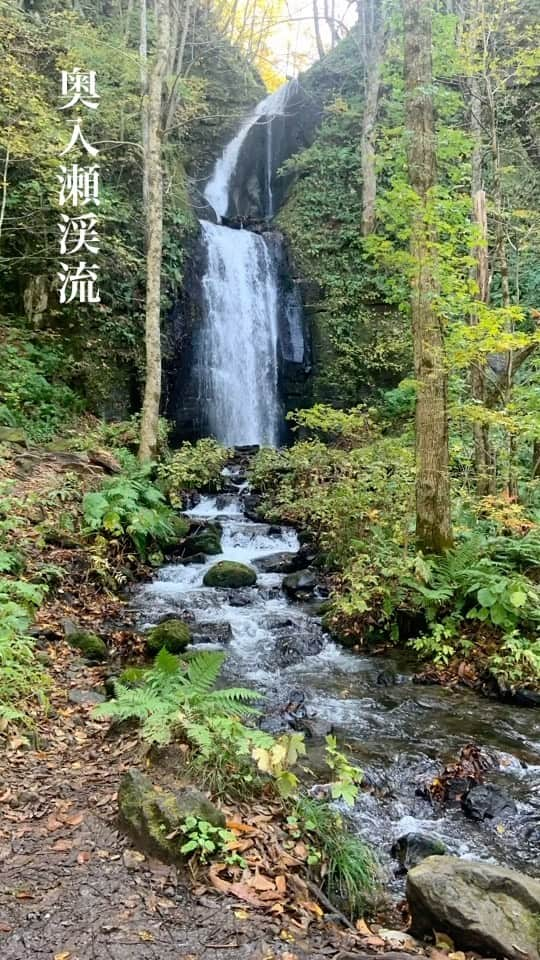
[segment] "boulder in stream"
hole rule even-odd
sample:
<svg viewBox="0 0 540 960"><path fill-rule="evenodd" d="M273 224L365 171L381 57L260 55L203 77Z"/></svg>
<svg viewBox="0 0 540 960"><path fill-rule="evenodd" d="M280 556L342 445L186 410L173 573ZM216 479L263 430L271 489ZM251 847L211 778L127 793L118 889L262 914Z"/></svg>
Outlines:
<svg viewBox="0 0 540 960"><path fill-rule="evenodd" d="M215 555L222 552L221 539L221 529L219 525L212 523L193 533L184 541L183 548L184 555L187 557L199 554L210 555Z"/></svg>
<svg viewBox="0 0 540 960"><path fill-rule="evenodd" d="M516 803L498 787L490 784L480 784L471 788L461 799L461 805L464 812L469 818L478 821L483 821L489 819L502 820L516 813Z"/></svg>
<svg viewBox="0 0 540 960"><path fill-rule="evenodd" d="M398 861L403 871L411 869L428 857L445 855L447 851L445 844L438 838L424 833L412 831L399 837L392 846L391 853L392 857Z"/></svg>
<svg viewBox="0 0 540 960"><path fill-rule="evenodd" d="M183 862L185 857L179 852L183 842L181 829L184 819L188 816L193 816L209 822L217 827L225 827L225 815L199 791L189 786L178 790L166 790L154 785L147 776L136 769L131 769L123 775L118 792L119 813L121 825L132 838L138 848L166 862L177 863Z"/></svg>
<svg viewBox="0 0 540 960"><path fill-rule="evenodd" d="M166 648L170 653L177 654L182 653L191 641L191 632L189 626L181 619L172 617L164 620L149 631L145 638L146 645L148 652L152 655L157 654L162 648Z"/></svg>
<svg viewBox="0 0 540 960"><path fill-rule="evenodd" d="M253 561L253 564L257 570L263 573L275 573L279 574L292 572L296 555L294 552L289 552L283 551L270 554L267 556L261 557Z"/></svg>
<svg viewBox="0 0 540 960"><path fill-rule="evenodd" d="M256 583L257 578L256 571L251 567L244 564L231 561L220 561L209 569L204 576L203 580L204 586L227 588L238 588L252 586Z"/></svg>
<svg viewBox="0 0 540 960"><path fill-rule="evenodd" d="M317 586L317 579L312 571L306 569L287 575L283 581L283 590L288 596L296 599L313 594Z"/></svg>
<svg viewBox="0 0 540 960"><path fill-rule="evenodd" d="M411 931L414 936L421 937L432 934L434 930L448 934L458 948L516 960L540 960L540 881L513 870L489 863L465 860L449 856L435 856L427 858L407 873L406 893L412 918Z"/></svg>

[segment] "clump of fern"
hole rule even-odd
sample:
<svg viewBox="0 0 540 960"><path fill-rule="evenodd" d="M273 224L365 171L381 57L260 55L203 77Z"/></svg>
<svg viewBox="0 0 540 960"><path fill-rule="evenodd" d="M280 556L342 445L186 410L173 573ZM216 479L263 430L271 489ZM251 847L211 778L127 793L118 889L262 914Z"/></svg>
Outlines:
<svg viewBox="0 0 540 960"><path fill-rule="evenodd" d="M122 720L135 720L139 722L141 735L146 742L162 745L169 743L175 734L183 736L204 756L210 756L220 727L228 720L236 721L258 712L252 704L262 696L253 690L240 687L216 689L216 684L225 655L218 651L202 651L185 661L162 648L150 670L146 671L140 683L134 686L127 686L118 681L114 684L116 698L98 706L95 711L95 716L104 716Z"/></svg>

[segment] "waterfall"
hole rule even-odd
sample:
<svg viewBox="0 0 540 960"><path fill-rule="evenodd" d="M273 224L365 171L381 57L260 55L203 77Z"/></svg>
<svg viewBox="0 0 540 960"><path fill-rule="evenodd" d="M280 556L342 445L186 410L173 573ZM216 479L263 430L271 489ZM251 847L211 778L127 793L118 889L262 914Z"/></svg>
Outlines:
<svg viewBox="0 0 540 960"><path fill-rule="evenodd" d="M211 177L204 191L204 196L215 212L219 222L227 213L229 205L229 183L236 166L244 142L251 128L263 118L267 129L267 154L268 216L273 216L271 194L271 137L272 117L284 114L294 81L283 86L260 102L242 125L235 137L226 145L221 156L216 163Z"/></svg>
<svg viewBox="0 0 540 960"><path fill-rule="evenodd" d="M275 445L279 438L279 414L277 344L278 339L277 292L274 263L264 239L259 235L247 230L237 230L201 221L208 262L202 283L204 320L198 344L200 402L206 403L209 427L213 435L226 445L251 444Z"/></svg>
<svg viewBox="0 0 540 960"><path fill-rule="evenodd" d="M230 183L238 164L246 138L255 124L264 123L266 143L264 154L265 213L268 220L273 214L272 179L275 167L272 149L272 119L279 115L284 115L292 84L287 84L258 104L219 158L203 194L215 212L218 224L200 220L206 263L202 281L202 321L196 342L196 361L194 375L197 382L198 403L210 432L221 442L228 445L251 444L275 445L279 443L283 420L279 392L279 259L275 255L275 248L262 235L246 229L233 229L220 223L230 207Z"/></svg>

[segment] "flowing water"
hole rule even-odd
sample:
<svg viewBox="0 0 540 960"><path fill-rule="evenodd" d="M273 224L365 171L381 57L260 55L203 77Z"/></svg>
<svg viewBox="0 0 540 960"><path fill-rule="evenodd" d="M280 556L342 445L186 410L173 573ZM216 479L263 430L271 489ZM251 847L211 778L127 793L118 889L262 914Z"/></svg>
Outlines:
<svg viewBox="0 0 540 960"><path fill-rule="evenodd" d="M265 693L265 710L280 723L279 708L303 692L314 736L310 749L310 764L327 778L322 769L322 734L332 728L364 770L366 784L351 815L358 833L375 843L391 884L401 889L389 854L394 839L413 830L440 837L452 853L506 863L536 874L540 872L540 731L536 711L486 701L465 690L416 686L407 663L349 653L325 637L312 608L286 600L280 574L259 573L256 587L243 590L218 590L202 586L204 573L218 558L249 563L283 550L292 554L300 547L294 530L250 522L243 514L241 487L225 502L204 498L191 512L193 518L221 519L223 554L200 564L172 564L162 569L155 580L137 592L137 606L142 627L148 627L171 613L191 620L194 637L219 637L226 646L225 680L251 685ZM266 216L272 216L272 117L286 111L288 86L260 102L217 162L205 194L219 223L200 222L207 260L203 281L203 313L197 356L199 394L212 434L228 445L277 443L281 417L278 384L278 257L271 252L282 241L246 230L235 230L220 224L229 207L229 186L250 129L257 122L266 122ZM505 824L467 821L459 806L441 811L426 800L421 790L471 741L491 753L494 763L486 776L517 803L517 813ZM301 307L292 292L283 307L291 360L302 361ZM387 687L380 682L385 667L399 681Z"/></svg>
<svg viewBox="0 0 540 960"><path fill-rule="evenodd" d="M203 194L215 212L219 224L201 220L202 239L206 253L206 268L202 280L203 318L196 345L199 405L205 409L209 432L225 445L278 444L283 419L279 395L278 330L278 260L263 235L247 230L233 229L220 223L229 208L229 185L248 133L255 124L264 121L266 130L265 199L267 220L273 216L272 177L272 118L284 112L291 86L286 85L259 103L217 161L211 178ZM303 356L302 337L294 311L286 309L296 355Z"/></svg>
<svg viewBox="0 0 540 960"><path fill-rule="evenodd" d="M171 564L160 571L155 581L141 588L136 601L143 628L169 614L191 618L194 635L208 631L208 624L230 627L224 679L249 685L265 693L265 713L287 703L291 691L302 689L312 721L332 728L365 772L366 784L351 815L356 831L375 844L391 885L398 894L403 884L389 855L393 840L413 830L431 834L443 840L451 853L508 864L532 874L540 874L540 728L537 711L485 700L466 690L414 685L407 663L349 653L324 636L314 655L306 655L319 624L311 607L287 600L281 588L282 575L259 573L256 587L240 590L218 590L202 586L203 573L221 558L248 563L277 552L295 552L299 545L294 530L248 521L243 514L241 496L230 498L224 509L211 498L204 498L190 514L195 518L219 518L223 529L223 553L200 564ZM435 808L417 792L470 742L490 751L495 762L486 779L502 788L517 804L517 814L498 828L494 821L477 823L467 819L459 806L442 811ZM310 741L310 762L323 779L320 739ZM397 670L399 682L387 688L377 681L388 667Z"/></svg>

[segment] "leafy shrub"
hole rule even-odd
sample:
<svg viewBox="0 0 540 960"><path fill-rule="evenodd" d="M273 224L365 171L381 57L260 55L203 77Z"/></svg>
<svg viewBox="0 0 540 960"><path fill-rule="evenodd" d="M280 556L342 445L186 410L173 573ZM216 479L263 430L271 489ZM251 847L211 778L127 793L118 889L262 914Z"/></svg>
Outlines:
<svg viewBox="0 0 540 960"><path fill-rule="evenodd" d="M217 827L207 821L193 816L185 817L182 826L182 832L186 839L180 849L181 853L194 855L201 863L206 864L210 858L218 858L223 862L230 864L236 863L243 860L228 850L229 844L237 838L232 831L222 827Z"/></svg>
<svg viewBox="0 0 540 960"><path fill-rule="evenodd" d="M174 515L166 503L163 494L148 478L144 471L140 471L138 476L134 475L130 478L122 476L106 481L99 491L87 493L83 500L83 514L87 532L95 534L100 533L109 538L129 537L136 549L140 557L144 560L148 558L152 546L161 544L165 545L175 540Z"/></svg>
<svg viewBox="0 0 540 960"><path fill-rule="evenodd" d="M0 581L0 730L13 722L29 722L24 708L37 696L43 696L48 686L47 677L37 663L34 654L33 643L27 632L35 610L43 599L44 591L36 586L24 582L4 579Z"/></svg>
<svg viewBox="0 0 540 960"><path fill-rule="evenodd" d="M182 494L187 491L195 489L219 490L222 485L223 480L221 472L230 456L230 451L211 438L204 438L199 440L195 444L185 441L181 446L171 457L159 466L158 475L167 493L172 504L176 506L182 504Z"/></svg>
<svg viewBox="0 0 540 960"><path fill-rule="evenodd" d="M22 339L19 330L15 341L14 334L8 332L2 347L2 363L0 367L0 424L22 428L31 440L41 442L49 439L80 410L82 403L73 390L59 379L58 371L69 367L67 359L51 341L47 342L40 338L40 342L35 344L29 339Z"/></svg>

